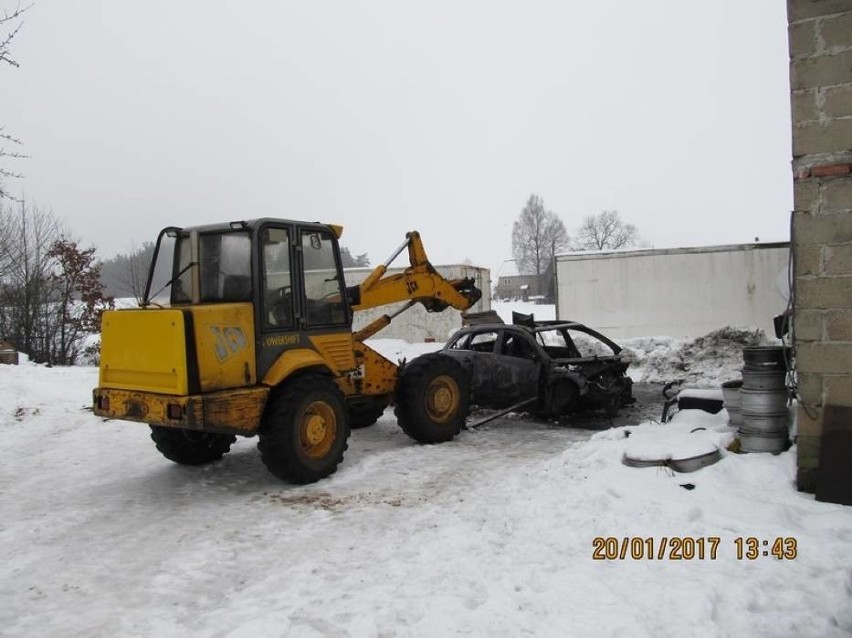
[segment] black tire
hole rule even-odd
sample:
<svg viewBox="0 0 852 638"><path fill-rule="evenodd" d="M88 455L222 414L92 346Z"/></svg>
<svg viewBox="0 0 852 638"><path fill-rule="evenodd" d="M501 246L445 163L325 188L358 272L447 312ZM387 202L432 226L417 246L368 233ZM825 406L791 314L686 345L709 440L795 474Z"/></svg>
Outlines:
<svg viewBox="0 0 852 638"><path fill-rule="evenodd" d="M347 404L351 429L357 429L367 427L373 425L382 415L390 402L385 397L365 397L348 401Z"/></svg>
<svg viewBox="0 0 852 638"><path fill-rule="evenodd" d="M343 395L335 383L328 377L312 374L285 381L282 389L272 400L266 411L258 445L263 463L272 474L285 481L302 484L315 482L334 473L339 465L348 446L349 421Z"/></svg>
<svg viewBox="0 0 852 638"><path fill-rule="evenodd" d="M231 446L236 440L236 436L151 425L151 437L159 451L168 459L179 464L196 466L206 464L221 459L223 455L229 451Z"/></svg>
<svg viewBox="0 0 852 638"><path fill-rule="evenodd" d="M400 376L396 396L395 415L400 426L407 435L422 443L438 443L452 440L464 426L470 405L470 393L469 380L461 365L449 357L435 352L417 358L405 366Z"/></svg>

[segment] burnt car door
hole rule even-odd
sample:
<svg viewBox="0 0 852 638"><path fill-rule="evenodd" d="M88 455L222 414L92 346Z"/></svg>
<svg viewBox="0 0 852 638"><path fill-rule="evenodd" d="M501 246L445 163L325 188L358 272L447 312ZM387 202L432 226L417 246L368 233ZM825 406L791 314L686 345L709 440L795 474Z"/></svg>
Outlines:
<svg viewBox="0 0 852 638"><path fill-rule="evenodd" d="M541 357L531 337L521 330L506 329L501 331L498 347L492 358L490 366L493 388L492 404L496 407L506 407L523 400L538 396L541 367Z"/></svg>

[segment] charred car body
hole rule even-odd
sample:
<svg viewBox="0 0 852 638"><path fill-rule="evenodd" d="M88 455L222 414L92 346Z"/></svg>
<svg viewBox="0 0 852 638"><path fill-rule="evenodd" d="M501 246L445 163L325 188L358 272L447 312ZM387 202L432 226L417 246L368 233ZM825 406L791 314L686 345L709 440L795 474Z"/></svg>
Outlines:
<svg viewBox="0 0 852 638"><path fill-rule="evenodd" d="M586 409L603 409L612 415L622 406L632 402L632 380L625 374L629 364L621 356L621 347L602 334L580 323L569 321L535 321L532 316L515 313L512 324L492 323L464 327L452 336L441 352L459 362L469 376L473 404L481 407L504 408L532 398L530 411L541 417L558 417Z"/></svg>

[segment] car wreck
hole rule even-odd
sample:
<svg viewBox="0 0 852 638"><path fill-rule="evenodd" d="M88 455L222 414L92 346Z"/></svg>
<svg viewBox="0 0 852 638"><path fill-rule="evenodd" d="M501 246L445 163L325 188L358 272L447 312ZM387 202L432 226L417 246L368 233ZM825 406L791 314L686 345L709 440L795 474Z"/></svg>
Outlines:
<svg viewBox="0 0 852 638"><path fill-rule="evenodd" d="M622 348L610 339L586 325L572 321L537 321L530 315L513 313L513 324L487 323L461 328L448 341L440 353L457 361L469 376L472 406L502 409L523 403L528 411L542 418L557 418L584 410L601 409L613 416L621 407L632 402L632 380L625 374L629 364L621 355Z"/></svg>

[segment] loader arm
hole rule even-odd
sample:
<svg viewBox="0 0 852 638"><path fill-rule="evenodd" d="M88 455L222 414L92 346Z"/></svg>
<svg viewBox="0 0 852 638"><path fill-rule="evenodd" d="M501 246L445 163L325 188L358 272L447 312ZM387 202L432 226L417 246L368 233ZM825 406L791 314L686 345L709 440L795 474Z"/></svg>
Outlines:
<svg viewBox="0 0 852 638"><path fill-rule="evenodd" d="M416 303L421 303L428 312L440 312L451 306L461 311L467 310L481 298L481 292L472 278L464 278L448 280L435 270L427 256L418 231L411 231L406 234L406 239L386 262L376 267L370 275L360 284L347 289L350 305L356 311L407 301L407 305L392 315L384 315L354 335L356 341L363 341L388 325L393 318ZM385 277L389 265L407 247L410 265L401 273Z"/></svg>

